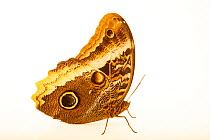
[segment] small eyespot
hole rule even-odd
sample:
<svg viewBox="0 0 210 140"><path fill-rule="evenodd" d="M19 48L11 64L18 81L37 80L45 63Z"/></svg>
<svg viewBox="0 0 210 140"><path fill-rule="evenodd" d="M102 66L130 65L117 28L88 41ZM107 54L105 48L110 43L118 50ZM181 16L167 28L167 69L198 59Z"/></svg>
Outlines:
<svg viewBox="0 0 210 140"><path fill-rule="evenodd" d="M93 73L91 79L92 82L96 84L102 84L104 82L105 78L104 74L100 72L97 71Z"/></svg>
<svg viewBox="0 0 210 140"><path fill-rule="evenodd" d="M108 29L106 32L106 36L110 38L113 38L114 36L114 31L112 29Z"/></svg>
<svg viewBox="0 0 210 140"><path fill-rule="evenodd" d="M73 91L67 91L66 93L65 91L63 95L61 95L60 99L59 103L60 102L61 107L63 107L65 109L72 109L76 107L78 103L79 99L78 101L78 98Z"/></svg>

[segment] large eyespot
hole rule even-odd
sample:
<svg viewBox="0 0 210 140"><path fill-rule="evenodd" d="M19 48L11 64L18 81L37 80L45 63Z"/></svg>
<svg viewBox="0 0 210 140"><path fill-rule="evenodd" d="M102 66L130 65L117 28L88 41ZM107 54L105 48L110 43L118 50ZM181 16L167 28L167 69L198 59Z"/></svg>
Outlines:
<svg viewBox="0 0 210 140"><path fill-rule="evenodd" d="M106 36L110 38L113 38L114 36L114 31L111 29L107 29L106 32Z"/></svg>
<svg viewBox="0 0 210 140"><path fill-rule="evenodd" d="M73 91L69 91L65 92L62 96L61 94L60 101L59 100L61 107L62 107L66 109L72 109L76 107L78 103L79 99L78 98Z"/></svg>
<svg viewBox="0 0 210 140"><path fill-rule="evenodd" d="M97 71L93 73L91 79L92 82L96 84L102 84L104 82L105 78L104 74L100 72Z"/></svg>

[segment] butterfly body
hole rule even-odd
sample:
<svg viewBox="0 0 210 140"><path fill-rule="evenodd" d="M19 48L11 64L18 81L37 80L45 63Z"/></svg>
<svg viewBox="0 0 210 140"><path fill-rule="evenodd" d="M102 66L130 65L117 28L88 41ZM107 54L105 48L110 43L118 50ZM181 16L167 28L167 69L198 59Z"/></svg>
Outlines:
<svg viewBox="0 0 210 140"><path fill-rule="evenodd" d="M75 58L71 58L65 61L60 62L55 69L48 71L48 77L36 83L38 90L32 97L32 98L36 104L36 108L46 114L54 118L70 124L83 124L101 120L118 116L119 114L128 109L130 103L124 100L127 94L131 84L134 72L135 54L134 44L131 32L127 24L123 18L117 14L111 13L104 16L100 22L94 35L92 36L87 45L84 46L80 52Z"/></svg>

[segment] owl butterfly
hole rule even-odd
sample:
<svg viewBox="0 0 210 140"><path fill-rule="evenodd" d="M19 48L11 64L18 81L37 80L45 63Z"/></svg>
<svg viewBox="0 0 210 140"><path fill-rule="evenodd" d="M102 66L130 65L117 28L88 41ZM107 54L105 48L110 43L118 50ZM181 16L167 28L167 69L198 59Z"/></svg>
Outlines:
<svg viewBox="0 0 210 140"><path fill-rule="evenodd" d="M48 72L48 77L36 83L37 91L32 97L33 100L36 104L36 108L46 114L54 118L70 124L83 124L101 120L107 119L106 127L108 122L108 118L119 117L123 117L127 120L125 116L119 116L119 114L128 109L130 102L124 101L132 82L134 71L134 60L135 62L134 43L130 29L124 19L119 15L115 13L109 13L102 18L94 34L89 41L87 45L84 46L76 57L58 63L56 68ZM135 131L130 127L133 132Z"/></svg>

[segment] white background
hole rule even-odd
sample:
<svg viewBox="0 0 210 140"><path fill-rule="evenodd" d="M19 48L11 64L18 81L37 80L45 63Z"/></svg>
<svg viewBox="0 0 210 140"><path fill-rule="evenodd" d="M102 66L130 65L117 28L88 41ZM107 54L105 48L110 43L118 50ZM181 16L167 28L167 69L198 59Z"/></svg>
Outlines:
<svg viewBox="0 0 210 140"><path fill-rule="evenodd" d="M157 0L108 0L104 1L94 0L86 0L82 1L78 0L71 1L39 0L34 1L22 0L17 1L7 0L0 1L0 114L0 140L15 140L19 139L24 140L29 140L96 139L111 139L172 140L210 140L210 134L210 36L210 0ZM30 96L36 92L36 82L46 77L48 70L55 68L57 63L71 57L75 57L93 34L100 20L105 14L112 12L120 14L126 20L130 27L133 34L136 47L136 64L135 75L132 86L130 91L132 91L138 83L143 75L147 74L141 85L131 99L130 113L137 119L132 119L125 113L131 125L139 133L135 134L129 129L125 120L120 118L116 118L110 119L105 135L101 136L105 125L105 120L88 124L78 125L68 124L55 120L35 109L35 105Z"/></svg>

